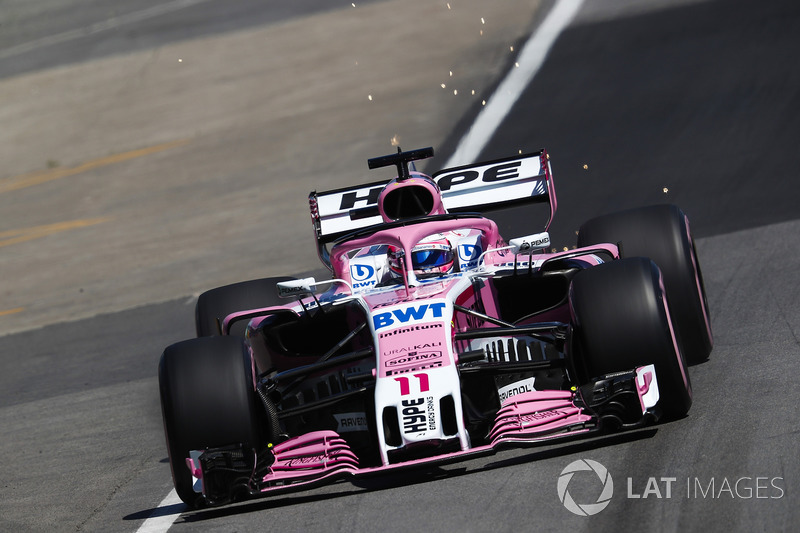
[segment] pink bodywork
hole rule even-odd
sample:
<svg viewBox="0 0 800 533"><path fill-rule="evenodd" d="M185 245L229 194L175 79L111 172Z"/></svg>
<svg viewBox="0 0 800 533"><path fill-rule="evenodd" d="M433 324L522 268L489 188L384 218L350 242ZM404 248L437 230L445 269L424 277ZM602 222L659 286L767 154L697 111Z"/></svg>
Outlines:
<svg viewBox="0 0 800 533"><path fill-rule="evenodd" d="M472 446L463 419L458 357L475 349L464 334L455 342L459 332L509 325L487 317L499 317L490 271L532 268L550 260L574 259L592 266L603 262L595 253L620 257L618 247L608 243L558 253L514 254L499 233L496 222L480 216L464 215L450 218L442 202L441 192L432 178L414 172L408 180L390 182L379 195L378 204L381 218L391 226L333 245L329 258L336 285L325 297L354 297L364 309L374 344L375 416L380 417L382 407L390 406L402 414L419 405L431 405L451 397L455 422L445 431L441 406L427 412L415 411L406 416L423 418L408 423L412 430L398 429L402 436L384 440L384 426L377 427L382 465L363 467L343 436L332 430L311 431L269 447L273 459L265 475L262 468L251 476L249 485L263 493L296 490L330 480L463 459L467 457L489 454L506 445L530 444L589 433L598 428L599 416L586 413L574 387L570 390L529 390L504 399L487 436L482 432L480 446ZM459 232L465 229L479 233L481 257L474 268L436 279L418 280L410 261L404 261L402 285L396 279L390 287L375 282L374 290L358 290L351 275L351 259L355 265L361 250L389 246L403 250L408 258L415 245L437 233ZM390 192L408 186L422 186L435 198L429 213L436 220L410 221L406 226L391 219L383 208L383 200ZM306 291L298 304L240 311L223 318L222 333L227 334L233 321L249 319L248 335L273 314L292 312L298 315L324 303L323 297L309 297ZM525 317L518 322L569 322L570 308L561 303L534 316ZM389 455L420 444L432 446L457 443L423 459ZM546 152L541 152L540 160L550 204L550 222L556 210L556 196ZM650 372L643 372L636 388L643 414L649 409L644 400L655 380ZM186 463L195 478L204 478L199 462L189 458ZM312 217L318 216L316 195L311 200ZM377 323L380 316L386 316L386 323Z"/></svg>
<svg viewBox="0 0 800 533"><path fill-rule="evenodd" d="M547 434L559 429L590 421L592 417L583 413L581 408L576 407L573 402L574 393L570 391L532 391L514 396L506 401L496 416L495 423L490 435L493 442L510 437L530 437L539 434Z"/></svg>
<svg viewBox="0 0 800 533"><path fill-rule="evenodd" d="M460 459L469 456L490 454L505 443L520 442L533 443L558 437L573 436L589 431L591 427L582 427L593 420L573 403L574 393L567 391L534 391L509 399L498 414L492 434L492 444L472 448L468 451L456 452L383 466L359 468L357 459L342 438L334 431L318 431L288 440L272 448L275 460L269 472L261 481L267 485L261 492L278 492L289 489L298 489L308 484L336 477L356 476ZM283 483L292 480L290 485Z"/></svg>
<svg viewBox="0 0 800 533"><path fill-rule="evenodd" d="M483 240L487 245L503 242L499 234L497 226L492 220L475 217L440 221L433 223L411 225L406 227L381 230L377 231L366 237L350 240L334 247L331 252L331 263L334 269L334 276L341 279L351 282L350 274L347 262L347 253L355 249L366 248L375 245L387 244L409 251L424 238L435 233L444 233L461 229L467 227L481 231L483 235ZM408 263L406 274L413 279L412 267Z"/></svg>

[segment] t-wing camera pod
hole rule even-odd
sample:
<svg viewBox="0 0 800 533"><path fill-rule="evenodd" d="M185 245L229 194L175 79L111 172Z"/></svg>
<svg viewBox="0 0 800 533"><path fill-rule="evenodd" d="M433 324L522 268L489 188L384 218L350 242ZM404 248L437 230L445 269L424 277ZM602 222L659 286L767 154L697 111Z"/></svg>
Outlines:
<svg viewBox="0 0 800 533"><path fill-rule="evenodd" d="M397 167L397 179L401 181L408 179L410 175L408 167L408 163L418 160L433 157L434 151L432 147L413 150L404 152L398 146L398 152L394 154L368 159L368 163L369 169L374 169L394 165Z"/></svg>

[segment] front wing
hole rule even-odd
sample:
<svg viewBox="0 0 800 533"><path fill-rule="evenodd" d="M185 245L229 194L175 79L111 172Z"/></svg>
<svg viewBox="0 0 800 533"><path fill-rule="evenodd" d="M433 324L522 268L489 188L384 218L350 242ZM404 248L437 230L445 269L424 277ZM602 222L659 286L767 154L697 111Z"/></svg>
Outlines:
<svg viewBox="0 0 800 533"><path fill-rule="evenodd" d="M288 439L276 445L269 445L249 464L241 447L212 448L192 453L186 462L196 481L195 490L202 492L208 505L221 505L235 500L306 489L347 477L389 472L401 469L459 461L471 457L490 454L504 447L534 445L556 440L587 436L606 430L639 427L657 420L659 394L654 365L649 365L632 371L601 377L583 389L526 392L507 399L497 414L489 435L488 444L383 466L360 467L358 458L351 450L343 438L333 431L316 431Z"/></svg>

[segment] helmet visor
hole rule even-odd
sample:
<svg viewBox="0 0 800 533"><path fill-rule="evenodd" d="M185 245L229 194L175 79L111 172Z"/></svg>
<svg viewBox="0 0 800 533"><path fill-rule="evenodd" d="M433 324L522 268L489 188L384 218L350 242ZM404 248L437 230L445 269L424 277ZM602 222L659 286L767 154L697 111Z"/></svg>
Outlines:
<svg viewBox="0 0 800 533"><path fill-rule="evenodd" d="M447 265L453 261L453 253L449 250L420 250L412 252L412 263L414 269L425 269L439 267Z"/></svg>
<svg viewBox="0 0 800 533"><path fill-rule="evenodd" d="M415 271L421 273L445 273L452 267L454 260L454 256L451 247L445 244L432 243L418 246L413 249L411 253L412 266Z"/></svg>

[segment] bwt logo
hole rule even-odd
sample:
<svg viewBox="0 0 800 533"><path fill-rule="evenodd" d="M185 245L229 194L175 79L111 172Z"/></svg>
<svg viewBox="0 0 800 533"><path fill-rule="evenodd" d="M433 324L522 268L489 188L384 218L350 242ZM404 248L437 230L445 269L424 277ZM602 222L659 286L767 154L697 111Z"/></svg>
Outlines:
<svg viewBox="0 0 800 533"><path fill-rule="evenodd" d="M373 315L374 330L378 330L396 324L404 324L413 321L418 321L427 318L442 318L446 303L440 302L438 303L424 304L416 306L410 306L403 309L398 309Z"/></svg>
<svg viewBox="0 0 800 533"><path fill-rule="evenodd" d="M481 248L479 246L471 244L462 244L458 246L459 253L459 257L461 261L470 265L476 261L481 252Z"/></svg>
<svg viewBox="0 0 800 533"><path fill-rule="evenodd" d="M371 279L375 273L374 267L362 264L351 264L350 269L351 277L356 287L365 286L376 282L373 280L369 283L363 283L366 281Z"/></svg>
<svg viewBox="0 0 800 533"><path fill-rule="evenodd" d="M579 516L589 516L597 514L607 507L613 495L613 481L611 475L603 465L595 461L587 459L579 459L566 466L558 478L557 489L559 499L566 509ZM594 472L602 485L602 489L595 502L580 504L576 503L569 492L568 487L576 472L587 471Z"/></svg>

